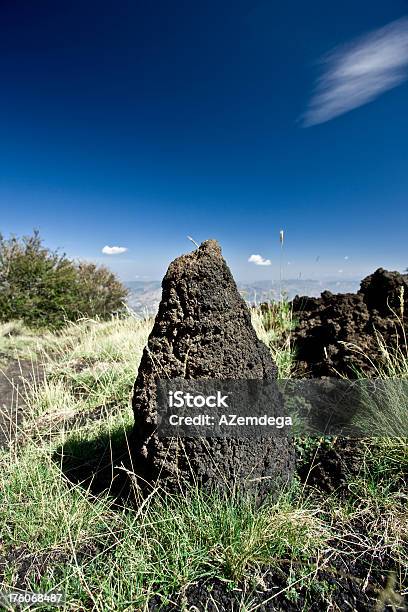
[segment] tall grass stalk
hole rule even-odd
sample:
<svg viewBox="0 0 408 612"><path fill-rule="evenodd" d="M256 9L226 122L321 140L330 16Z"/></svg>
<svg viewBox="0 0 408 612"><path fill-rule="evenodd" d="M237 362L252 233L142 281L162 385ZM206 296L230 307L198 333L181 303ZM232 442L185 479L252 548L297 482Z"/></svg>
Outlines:
<svg viewBox="0 0 408 612"><path fill-rule="evenodd" d="M252 324L260 340L267 345L278 368L278 377L282 379L294 377L296 369L295 356L291 333L295 324L291 304L285 299L262 305L251 310L251 316Z"/></svg>

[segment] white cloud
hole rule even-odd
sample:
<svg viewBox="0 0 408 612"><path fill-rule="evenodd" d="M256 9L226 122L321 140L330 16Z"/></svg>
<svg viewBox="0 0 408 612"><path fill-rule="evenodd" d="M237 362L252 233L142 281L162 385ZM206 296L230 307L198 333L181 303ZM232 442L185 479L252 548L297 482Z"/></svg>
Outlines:
<svg viewBox="0 0 408 612"><path fill-rule="evenodd" d="M399 85L408 78L408 18L404 17L370 33L362 36L348 44L336 48L321 60L325 70L318 80L308 109L303 117L303 126L307 127L328 121L338 116L373 100L384 92Z"/></svg>
<svg viewBox="0 0 408 612"><path fill-rule="evenodd" d="M102 248L102 253L109 255L112 255L121 254L129 250L125 247L113 246L109 246L107 245Z"/></svg>
<svg viewBox="0 0 408 612"><path fill-rule="evenodd" d="M255 265L264 266L270 266L271 264L271 260L263 258L261 255L257 254L253 254L249 257L248 262L254 263Z"/></svg>

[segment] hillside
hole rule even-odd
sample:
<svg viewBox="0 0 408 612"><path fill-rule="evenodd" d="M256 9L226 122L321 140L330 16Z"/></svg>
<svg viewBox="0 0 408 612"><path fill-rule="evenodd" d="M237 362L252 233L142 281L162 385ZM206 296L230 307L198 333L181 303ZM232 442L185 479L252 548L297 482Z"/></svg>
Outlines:
<svg viewBox="0 0 408 612"><path fill-rule="evenodd" d="M237 286L241 294L249 304L254 305L279 299L281 291L289 301L297 295L303 295L313 297L318 297L324 289L336 293L356 292L359 286L359 282L355 280L334 280L291 279L283 280L281 284L277 281L238 282ZM132 281L125 284L129 291L127 302L130 308L135 312L142 315L148 313L152 315L156 313L161 296L161 281Z"/></svg>
<svg viewBox="0 0 408 612"><path fill-rule="evenodd" d="M364 440L357 451L340 440L327 438L296 438L298 475L290 488L281 491L279 498L257 507L251 500L232 495L224 499L192 489L187 496L163 495L159 483L145 501L140 497L129 447L129 437L133 421L130 399L138 364L153 322L129 318L103 323L88 321L70 325L59 334L40 335L20 326L2 327L0 350L9 363L31 361L33 371L44 369L45 383L27 376L13 397L14 413L21 408L16 437L0 451L0 579L4 589L10 587L40 591L52 588L65 594L68 610L182 610L196 604L199 610L344 610L345 599L354 610L384 610L391 601L396 609L401 609L408 570L407 525L407 493L408 449L404 437ZM283 376L287 377L294 363L290 343L291 327L288 306L278 305L269 313L253 311L253 323L261 339L269 346Z"/></svg>

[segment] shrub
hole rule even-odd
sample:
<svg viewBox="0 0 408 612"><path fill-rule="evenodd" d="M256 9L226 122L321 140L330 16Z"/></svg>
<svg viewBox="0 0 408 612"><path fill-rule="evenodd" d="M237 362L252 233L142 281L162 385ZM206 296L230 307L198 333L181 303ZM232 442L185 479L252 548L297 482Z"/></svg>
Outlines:
<svg viewBox="0 0 408 612"><path fill-rule="evenodd" d="M44 247L37 230L31 236L4 238L0 233L0 321L22 320L27 326L57 328L62 326L66 320L74 321L82 316L106 318L112 313L123 309L123 302L128 292L117 278L107 268L88 263L75 263L62 254Z"/></svg>
<svg viewBox="0 0 408 612"><path fill-rule="evenodd" d="M104 266L98 266L92 263L82 262L77 265L78 299L79 297L78 307L79 311L84 315L92 317L97 316L103 319L109 318L111 314L123 309L123 302L127 295L127 290L112 272Z"/></svg>

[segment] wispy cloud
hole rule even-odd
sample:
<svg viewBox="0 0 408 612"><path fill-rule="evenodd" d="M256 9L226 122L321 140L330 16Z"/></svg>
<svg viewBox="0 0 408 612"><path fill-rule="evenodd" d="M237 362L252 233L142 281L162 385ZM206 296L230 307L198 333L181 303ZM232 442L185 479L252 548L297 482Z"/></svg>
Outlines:
<svg viewBox="0 0 408 612"><path fill-rule="evenodd" d="M115 246L109 246L107 245L102 248L102 253L109 255L114 255L121 254L129 250L125 247Z"/></svg>
<svg viewBox="0 0 408 612"><path fill-rule="evenodd" d="M248 262L254 263L255 265L264 266L269 266L271 265L271 261L272 260L263 258L261 255L257 254L253 254L249 257Z"/></svg>
<svg viewBox="0 0 408 612"><path fill-rule="evenodd" d="M321 60L323 67L323 73L316 83L315 90L303 119L303 126L307 127L328 121L338 116L373 100L384 92L399 85L408 78L408 18L404 17L374 31L360 37L348 44L336 48Z"/></svg>

